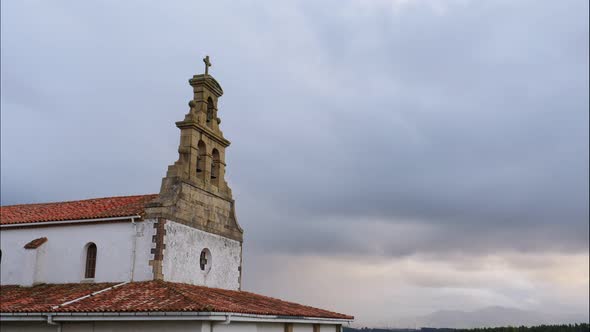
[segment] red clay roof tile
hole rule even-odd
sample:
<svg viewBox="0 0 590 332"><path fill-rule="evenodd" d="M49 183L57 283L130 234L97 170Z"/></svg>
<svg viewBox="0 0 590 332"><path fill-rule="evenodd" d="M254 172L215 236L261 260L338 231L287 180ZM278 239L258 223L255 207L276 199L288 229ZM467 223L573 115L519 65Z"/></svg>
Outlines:
<svg viewBox="0 0 590 332"><path fill-rule="evenodd" d="M25 204L0 207L0 224L4 225L9 224L18 224L33 223L53 221L60 221L130 216L135 215L141 215L144 211L145 204L156 198L157 194L143 195L97 198L75 201L34 204Z"/></svg>
<svg viewBox="0 0 590 332"><path fill-rule="evenodd" d="M31 287L24 287L9 285L4 285L0 286L0 312L50 312L52 307L73 299L75 299L110 286L113 284L103 283L98 283L94 284L88 283L82 283L78 284L44 284Z"/></svg>
<svg viewBox="0 0 590 332"><path fill-rule="evenodd" d="M325 318L353 320L351 316L289 302L248 292L228 290L186 284L157 281L146 281L129 283L63 306L53 309L53 307L114 285L115 284L67 284L39 285L31 287L7 286L0 286L0 312L159 312L176 312L180 311L201 312L225 312L251 314Z"/></svg>

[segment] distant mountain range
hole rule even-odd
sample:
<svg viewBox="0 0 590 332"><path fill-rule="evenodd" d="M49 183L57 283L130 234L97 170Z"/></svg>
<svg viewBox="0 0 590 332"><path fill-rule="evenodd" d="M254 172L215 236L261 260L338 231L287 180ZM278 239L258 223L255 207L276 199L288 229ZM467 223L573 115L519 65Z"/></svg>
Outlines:
<svg viewBox="0 0 590 332"><path fill-rule="evenodd" d="M523 326L530 326L575 323L584 323L589 321L588 314L551 314L545 313L498 306L493 306L474 311L442 310L423 316L398 320L390 325L398 328L383 330L400 332L409 331L417 331L412 329L403 329L409 327L419 329L423 327L445 329L443 328L456 329L465 329L481 327Z"/></svg>
<svg viewBox="0 0 590 332"><path fill-rule="evenodd" d="M564 315L550 314L513 308L495 306L469 312L454 310L441 310L428 315L416 318L414 326L423 327L462 328L489 327L510 326L530 326L546 324L552 324L582 322L588 321L588 317L581 317L581 315Z"/></svg>
<svg viewBox="0 0 590 332"><path fill-rule="evenodd" d="M418 329L383 328L368 328L366 327L358 329L346 327L343 328L343 332L590 332L590 325L587 323L581 323L579 324L542 325L533 326L529 327L521 326L516 327L512 326L502 327L490 327L474 329L463 329L441 328L435 328L425 327Z"/></svg>

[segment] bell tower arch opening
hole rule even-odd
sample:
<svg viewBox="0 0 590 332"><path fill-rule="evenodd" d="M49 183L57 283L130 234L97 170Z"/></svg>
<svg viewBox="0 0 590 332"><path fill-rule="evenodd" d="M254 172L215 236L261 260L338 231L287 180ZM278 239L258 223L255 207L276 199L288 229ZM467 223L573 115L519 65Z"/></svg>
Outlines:
<svg viewBox="0 0 590 332"><path fill-rule="evenodd" d="M212 151L211 175L211 184L212 184L219 187L220 179L220 156L219 152L215 147Z"/></svg>
<svg viewBox="0 0 590 332"><path fill-rule="evenodd" d="M199 140L197 147L197 161L196 166L197 178L204 180L205 179L206 163L205 165L206 160L207 152L206 144L201 140Z"/></svg>

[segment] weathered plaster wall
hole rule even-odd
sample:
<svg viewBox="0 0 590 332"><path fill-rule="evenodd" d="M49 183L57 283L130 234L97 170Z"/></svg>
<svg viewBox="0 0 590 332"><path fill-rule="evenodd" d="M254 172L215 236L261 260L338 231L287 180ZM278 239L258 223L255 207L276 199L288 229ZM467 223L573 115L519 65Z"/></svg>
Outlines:
<svg viewBox="0 0 590 332"><path fill-rule="evenodd" d="M188 283L198 285L236 290L240 287L239 283L241 258L241 246L240 242L217 235L209 233L168 220L165 227L166 231L163 269L164 280L168 281ZM205 247L211 252L210 271L202 271L199 264L200 254Z"/></svg>
<svg viewBox="0 0 590 332"><path fill-rule="evenodd" d="M151 251L154 245L153 241L153 237L155 234L154 224L156 223L156 220L149 219L142 222L136 222L135 230L136 232L136 251L134 263L135 265L133 279L134 281L151 280L153 279L152 267L149 265L149 261L154 257Z"/></svg>
<svg viewBox="0 0 590 332"><path fill-rule="evenodd" d="M33 281L37 283L73 283L82 281L84 276L85 258L85 246L90 242L94 242L97 246L97 257L95 282L113 282L130 280L131 276L132 252L134 237L134 226L129 222L81 224L45 227L26 227L17 229L3 228L0 232L0 247L2 251L2 259L0 267L0 284L7 284L31 285ZM136 222L138 233L136 247L134 280L152 280L152 271L148 264L151 257L152 236L154 232L153 221ZM47 237L48 241L37 249L24 249L23 246L30 241L40 237Z"/></svg>

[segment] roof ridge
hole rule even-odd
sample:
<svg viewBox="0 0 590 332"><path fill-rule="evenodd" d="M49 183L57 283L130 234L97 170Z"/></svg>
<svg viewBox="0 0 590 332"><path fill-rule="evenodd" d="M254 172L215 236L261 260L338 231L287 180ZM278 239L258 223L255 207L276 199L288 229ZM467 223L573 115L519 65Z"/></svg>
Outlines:
<svg viewBox="0 0 590 332"><path fill-rule="evenodd" d="M50 308L53 310L81 301L85 299L96 295L113 289L124 285L129 283L131 281L127 281L122 283L111 286L101 290L97 291L91 293L63 303L52 307Z"/></svg>
<svg viewBox="0 0 590 332"><path fill-rule="evenodd" d="M89 201L96 200L104 199L123 198L133 198L138 197L155 196L159 195L156 193L149 194L126 195L99 197L81 199L77 200L55 201L50 202L32 203L26 203L7 205L1 205L0 208L9 207L25 206L42 205L56 204L65 203L69 203Z"/></svg>

